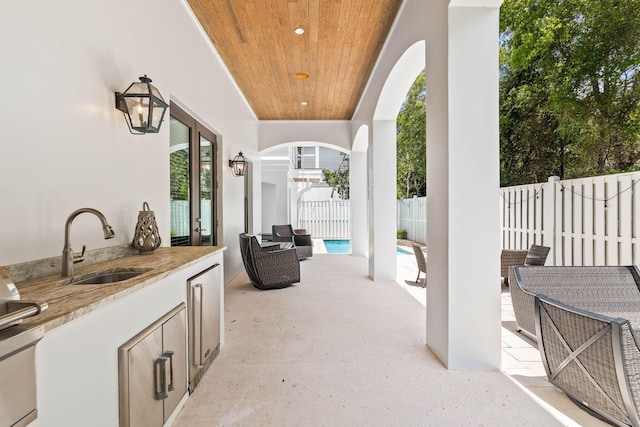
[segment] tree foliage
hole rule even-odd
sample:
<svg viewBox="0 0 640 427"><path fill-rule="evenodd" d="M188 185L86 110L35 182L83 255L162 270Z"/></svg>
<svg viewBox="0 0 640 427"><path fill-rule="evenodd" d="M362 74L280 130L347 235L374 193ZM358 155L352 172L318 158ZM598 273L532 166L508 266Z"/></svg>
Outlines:
<svg viewBox="0 0 640 427"><path fill-rule="evenodd" d="M349 200L349 181L350 177L349 162L349 156L345 154L338 170L332 171L326 168L322 170L323 180L336 191L342 200ZM334 194L332 190L332 198Z"/></svg>
<svg viewBox="0 0 640 427"><path fill-rule="evenodd" d="M407 198L426 195L426 105L425 74L424 69L416 79L409 91L397 117L397 198Z"/></svg>
<svg viewBox="0 0 640 427"><path fill-rule="evenodd" d="M640 0L505 0L501 10L501 69L500 106L502 185L512 185L544 180L551 175L570 178L639 169L640 148Z"/></svg>

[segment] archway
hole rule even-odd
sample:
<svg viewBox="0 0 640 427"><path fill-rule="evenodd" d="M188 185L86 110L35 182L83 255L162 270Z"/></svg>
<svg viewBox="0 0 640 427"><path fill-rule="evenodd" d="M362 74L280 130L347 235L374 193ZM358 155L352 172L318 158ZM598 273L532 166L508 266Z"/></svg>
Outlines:
<svg viewBox="0 0 640 427"><path fill-rule="evenodd" d="M295 228L307 229L314 238L350 238L348 223L349 202L339 200L340 185L337 191L326 183L328 178L330 183L334 178L325 174L327 170L334 171L349 167L349 150L324 141L293 140L273 145L261 151L262 177L262 233L270 233L271 225L289 223ZM330 212L322 218L316 218L317 212ZM328 231L340 234L327 236ZM341 220L334 218L335 213Z"/></svg>

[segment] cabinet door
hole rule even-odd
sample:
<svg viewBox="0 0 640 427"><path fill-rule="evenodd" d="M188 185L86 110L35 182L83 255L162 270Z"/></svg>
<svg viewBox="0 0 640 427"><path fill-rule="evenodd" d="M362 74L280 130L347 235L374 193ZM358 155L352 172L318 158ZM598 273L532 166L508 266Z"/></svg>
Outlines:
<svg viewBox="0 0 640 427"><path fill-rule="evenodd" d="M162 427L186 392L186 310L183 302L121 346L118 351L119 365L120 427Z"/></svg>
<svg viewBox="0 0 640 427"><path fill-rule="evenodd" d="M189 280L188 284L191 297L190 313L190 336L192 352L191 359L191 366L198 367L204 365L207 358L216 348L220 342L220 299L221 269L219 264L216 264Z"/></svg>
<svg viewBox="0 0 640 427"><path fill-rule="evenodd" d="M166 422L186 392L187 387L186 356L186 321L185 310L183 309L163 324L163 355L169 359L169 391L168 396L164 401L164 421Z"/></svg>
<svg viewBox="0 0 640 427"><path fill-rule="evenodd" d="M162 353L162 328L157 328L131 348L128 353L128 384L130 400L129 407L129 426L133 427L142 426L160 426L164 425L163 410L163 400L157 400L155 395L158 375L156 361Z"/></svg>
<svg viewBox="0 0 640 427"><path fill-rule="evenodd" d="M219 268L219 264L215 264L212 268L202 275L203 284L202 307L202 338L201 359L203 363L214 351L220 342L220 276L221 268Z"/></svg>

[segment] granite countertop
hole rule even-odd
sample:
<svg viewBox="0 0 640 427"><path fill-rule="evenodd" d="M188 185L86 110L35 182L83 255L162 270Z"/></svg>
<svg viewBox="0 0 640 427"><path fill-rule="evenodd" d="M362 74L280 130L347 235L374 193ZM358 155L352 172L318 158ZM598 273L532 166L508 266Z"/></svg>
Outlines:
<svg viewBox="0 0 640 427"><path fill-rule="evenodd" d="M85 266L76 263L74 278L103 270L123 268L152 268L152 270L126 280L114 283L94 285L64 285L69 281L69 277L62 277L56 274L15 284L19 291L21 300L34 300L48 303L48 309L41 314L23 320L23 325L32 327L44 325L45 332L68 322L115 300L152 284L205 258L227 248L220 246L195 246L191 247L162 247L150 254L126 256Z"/></svg>

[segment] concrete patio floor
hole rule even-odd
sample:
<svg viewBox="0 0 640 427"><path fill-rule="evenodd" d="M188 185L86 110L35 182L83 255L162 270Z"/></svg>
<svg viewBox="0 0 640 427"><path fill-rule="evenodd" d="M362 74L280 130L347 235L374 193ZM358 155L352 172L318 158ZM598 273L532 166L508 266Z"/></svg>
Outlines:
<svg viewBox="0 0 640 427"><path fill-rule="evenodd" d="M226 345L172 425L180 427L217 426L432 426L542 426L561 425L603 426L607 425L583 411L547 382L537 351L526 339L513 331L513 316L508 292L503 292L503 371L466 372L446 370L425 345L426 311L426 293L424 288L406 284L415 280L417 273L414 255L398 254L398 282L372 282L367 276L367 259L346 255L317 255L301 263L302 282L283 290L259 291L251 286L245 274L241 274L225 287L225 317Z"/></svg>
<svg viewBox="0 0 640 427"><path fill-rule="evenodd" d="M534 341L516 331L516 324L508 286L502 285L501 301L502 317L502 371L544 408L550 412L566 426L602 427L608 424L592 416L580 408L574 403L562 392L547 381L546 373L541 360L540 354ZM398 283L422 304L426 306L426 293L424 289L414 286L407 285L415 280L417 272L417 267L414 255L406 255L398 254ZM406 242L399 241L399 246L406 249L410 249Z"/></svg>

